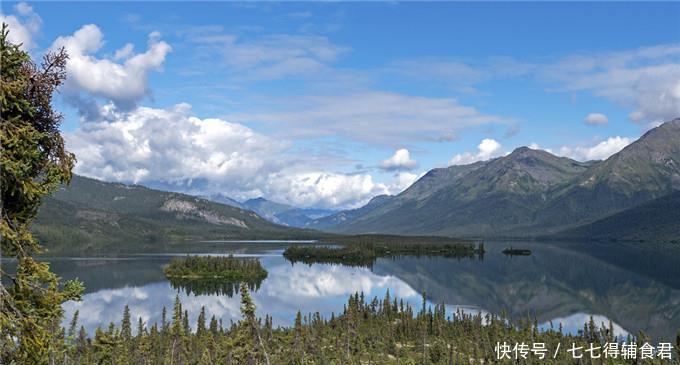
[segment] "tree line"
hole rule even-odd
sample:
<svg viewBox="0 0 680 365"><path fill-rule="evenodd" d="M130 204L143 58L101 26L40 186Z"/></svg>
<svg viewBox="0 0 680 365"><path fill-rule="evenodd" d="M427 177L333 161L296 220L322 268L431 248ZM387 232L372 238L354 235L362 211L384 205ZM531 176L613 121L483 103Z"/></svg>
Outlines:
<svg viewBox="0 0 680 365"><path fill-rule="evenodd" d="M505 315L456 313L448 313L444 305L427 305L424 294L421 308L415 308L387 292L383 298L368 299L361 292L350 296L342 312L325 318L319 312L304 315L298 312L293 327L275 327L271 316L256 317L256 308L246 284L240 286L242 319L226 324L213 316L209 319L203 307L194 325L189 323L187 310L183 310L181 301L177 297L170 315L163 307L161 323L147 324L140 318L133 322L129 308L125 307L120 324L111 323L106 329L97 328L91 337L82 326L78 331L76 313L69 327L58 334L64 346L51 357L54 364L228 364L268 365L273 364L295 365L312 364L409 364L434 365L503 363L540 364L547 362L532 357L516 360L498 359L497 342L518 343L544 343L550 354L558 347L562 349L549 364L678 364L676 352L672 361L655 358L646 361L614 359L578 360L564 350L573 346L603 346L608 342L632 340L615 337L612 322L596 324L592 318L577 334L566 334L560 326L541 330L535 320L527 319L513 321ZM639 344L650 339L641 332L635 339ZM680 347L680 334L677 340Z"/></svg>

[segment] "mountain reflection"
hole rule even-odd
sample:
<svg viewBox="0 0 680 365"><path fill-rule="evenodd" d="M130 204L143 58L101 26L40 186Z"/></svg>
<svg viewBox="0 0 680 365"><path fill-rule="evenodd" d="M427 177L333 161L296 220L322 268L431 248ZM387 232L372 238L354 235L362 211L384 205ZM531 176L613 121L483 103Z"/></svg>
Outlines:
<svg viewBox="0 0 680 365"><path fill-rule="evenodd" d="M486 243L488 252L484 262L454 262L441 258L424 259L382 260L375 265L375 272L395 275L413 287L427 292L433 302L474 304L494 313L505 311L515 318L529 315L546 324L552 319L556 328L560 321L580 321L580 326L569 325L577 331L593 315L598 319L607 318L622 327L620 331L635 334L642 330L656 339L673 339L680 326L680 283L676 282L680 275L680 256L676 250L650 250L619 245L588 245L524 243L522 247L532 249L532 255L525 257L508 257L499 253L507 245Z"/></svg>
<svg viewBox="0 0 680 365"><path fill-rule="evenodd" d="M372 269L325 264L291 264L278 254L261 256L260 260L270 274L260 285L253 285L253 296L259 314L272 314L275 325L291 325L298 309L304 314L318 311L323 315L342 311L349 295L363 291L367 297L383 297L387 291L416 307L421 306L421 292L426 292L428 303L444 303L450 314L458 311L492 313L508 312L513 318L530 316L536 318L542 328L562 326L565 331L575 333L593 316L595 323L607 323L612 319L616 334L635 334L642 329L655 340L673 340L680 323L680 256L677 252L617 246L617 250L610 250L611 246L525 243L520 246L532 250L532 256L508 257L501 253L506 244L487 243L487 254L484 261L461 261L447 258L407 257L396 259L379 259ZM53 270L66 279L77 277L84 281L87 289L82 302L69 302L64 305L67 324L76 309L80 311L80 321L90 333L97 327L119 322L125 305L129 305L133 317L141 317L147 323L160 322L161 308L171 309L175 296L179 295L193 325L202 306L226 324L240 318L240 297L233 285L173 284L165 280L161 270L170 257L149 255L117 259L50 259Z"/></svg>
<svg viewBox="0 0 680 365"><path fill-rule="evenodd" d="M367 269L327 265L296 265L292 266L281 257L268 257L261 260L269 272L268 276L252 294L259 313L272 315L275 325L291 325L298 310L304 313L312 313L318 311L326 316L333 312L341 312L349 295L362 291L368 296L384 296L388 288L392 294L402 297L415 305L420 301L420 294L398 279L389 275L377 275ZM204 305L207 313L221 319L225 325L240 318L240 296L235 291L233 296L225 295L197 295L184 287L174 288L172 283L163 280L137 286L125 286L114 289L102 289L84 294L82 302L69 302L64 305L65 313L64 323L70 320L75 310L79 310L80 323L90 332L98 326L105 326L111 321L119 323L125 304L129 306L133 318L141 317L146 323L159 323L161 319L161 309L165 306L169 311L177 294L183 304L183 308L189 311L190 321L193 325L200 310ZM80 277L88 285L88 277Z"/></svg>

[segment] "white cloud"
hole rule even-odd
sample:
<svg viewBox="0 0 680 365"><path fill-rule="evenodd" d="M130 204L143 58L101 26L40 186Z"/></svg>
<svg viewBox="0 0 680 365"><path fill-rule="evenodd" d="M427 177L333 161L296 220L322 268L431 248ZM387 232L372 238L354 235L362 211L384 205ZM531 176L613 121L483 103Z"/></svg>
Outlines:
<svg viewBox="0 0 680 365"><path fill-rule="evenodd" d="M588 55L576 55L568 57L553 65L544 67L542 73L544 77L560 82L565 91L588 91L596 95L634 109L630 114L631 120L638 122L656 123L672 119L680 115L680 44L667 44L619 52L610 52Z"/></svg>
<svg viewBox="0 0 680 365"><path fill-rule="evenodd" d="M391 193L389 185L375 182L372 176L367 174L350 175L346 174L322 172L289 173L285 172L273 174L264 188L267 196L274 200L301 206L314 206L330 208L335 207L356 207L362 205L376 195Z"/></svg>
<svg viewBox="0 0 680 365"><path fill-rule="evenodd" d="M534 70L536 65L519 61L506 57L493 57L486 59L477 59L473 62L451 59L424 58L400 60L391 63L383 70L390 75L404 76L412 79L425 81L429 84L440 83L452 89L467 93L476 93L475 85L493 78L499 78L523 76Z"/></svg>
<svg viewBox="0 0 680 365"><path fill-rule="evenodd" d="M378 195L396 195L411 185L419 176L414 174L405 172L395 174L392 181L388 183L376 182L370 174L346 174L315 171L311 172L295 173L288 170L270 175L265 186L262 187L263 195L269 197L273 200L299 206L311 206L327 208L356 208L364 205L372 198Z"/></svg>
<svg viewBox="0 0 680 365"><path fill-rule="evenodd" d="M597 113L590 113L584 118L584 122L588 124L595 125L599 125L606 124L608 123L608 119L605 114Z"/></svg>
<svg viewBox="0 0 680 365"><path fill-rule="evenodd" d="M4 23L8 25L9 29L8 39L11 43L18 44L22 44L22 50L29 50L35 47L35 43L33 39L39 32L42 24L42 20L40 16L34 12L32 7L27 4L22 2L17 4L14 8L17 15L7 15L0 13L0 23Z"/></svg>
<svg viewBox="0 0 680 365"><path fill-rule="evenodd" d="M166 189L198 194L220 193L239 199L263 196L273 200L305 207L309 206L335 208L358 207L376 195L398 193L415 179L415 175L406 173L395 174L393 182L378 183L368 174L349 174L324 171L329 163L315 163L316 156L305 155L303 159L292 150L290 142L265 136L243 125L214 118L201 119L191 115L189 104L181 104L165 109L139 107L131 111L121 111L110 103L99 110L102 119L91 121L84 120L76 131L66 134L67 148L77 155L76 173L109 181L134 182Z"/></svg>
<svg viewBox="0 0 680 365"><path fill-rule="evenodd" d="M115 60L127 59L128 58L132 55L134 49L134 45L130 43L127 43L122 47L115 52L114 57Z"/></svg>
<svg viewBox="0 0 680 365"><path fill-rule="evenodd" d="M397 150L390 158L385 160L381 162L379 168L390 171L393 170L410 170L414 168L418 165L417 160L411 159L409 150L404 148Z"/></svg>
<svg viewBox="0 0 680 365"><path fill-rule="evenodd" d="M390 74L410 77L417 79L426 79L428 83L444 83L464 92L475 92L475 84L492 79L536 75L543 81L555 82L558 86L554 90L572 93L583 91L632 109L629 115L631 120L653 125L670 120L680 115L680 43L672 43L621 51L598 52L571 55L551 63L535 63L509 58L493 58L478 60L474 63L460 60L428 59L404 60L390 64L386 69Z"/></svg>
<svg viewBox="0 0 680 365"><path fill-rule="evenodd" d="M558 149L557 154L581 161L598 160L603 160L618 152L631 143L632 139L625 137L615 136L617 137L611 137L592 146L588 147L579 146L575 147L564 146Z"/></svg>
<svg viewBox="0 0 680 365"><path fill-rule="evenodd" d="M68 147L77 155L78 161L76 172L106 180L141 182L154 180L175 184L185 183L192 180L207 180L224 179L247 187L251 184L250 180L269 170L268 164L277 164L275 157L289 147L286 143L265 137L242 125L217 119L200 119L189 115L189 104L180 104L168 109L140 107L130 112L119 111L112 105L104 106L100 112L104 120L83 122L77 131L67 134Z"/></svg>
<svg viewBox="0 0 680 365"><path fill-rule="evenodd" d="M52 49L64 47L70 56L67 65L67 78L63 91L67 96L67 100L79 101L81 93L111 101L119 108L131 109L140 100L148 94L148 78L150 72L160 70L171 48L167 43L160 41L156 32L149 34L148 49L145 53L133 54L132 44L127 44L116 52L113 60L97 57L96 53L100 50L104 43L103 35L100 29L93 24L83 26L72 35L57 38L53 44ZM115 62L124 59L122 63Z"/></svg>
<svg viewBox="0 0 680 365"><path fill-rule="evenodd" d="M487 139L482 140L478 146L476 154L468 152L461 154L457 154L449 161L449 165L463 165L472 163L478 161L482 161L503 155L502 145L494 139Z"/></svg>
<svg viewBox="0 0 680 365"><path fill-rule="evenodd" d="M188 29L183 32L186 39L191 42L198 44L204 54L212 53L220 55L224 65L242 77L261 79L276 79L294 75L310 74L329 70L326 66L351 50L349 48L331 43L328 38L322 36L304 35L275 34L253 39L247 39L231 34L224 34L221 26L208 26ZM209 60L214 63L214 57Z"/></svg>
<svg viewBox="0 0 680 365"><path fill-rule="evenodd" d="M230 115L231 120L242 122L261 122L270 124L274 128L280 128L286 136L296 138L312 138L332 136L340 136L374 145L393 147L419 141L435 141L448 140L459 131L469 127L487 124L498 124L511 125L513 121L503 117L483 113L472 107L461 105L455 98L431 98L384 92L360 92L341 95L327 95L292 98L281 102L285 109L264 113L250 113Z"/></svg>
<svg viewBox="0 0 680 365"><path fill-rule="evenodd" d="M424 173L417 175L412 173L404 172L400 172L395 175L394 183L391 186L389 194L392 195L399 194L404 190L412 185L416 180L424 175Z"/></svg>

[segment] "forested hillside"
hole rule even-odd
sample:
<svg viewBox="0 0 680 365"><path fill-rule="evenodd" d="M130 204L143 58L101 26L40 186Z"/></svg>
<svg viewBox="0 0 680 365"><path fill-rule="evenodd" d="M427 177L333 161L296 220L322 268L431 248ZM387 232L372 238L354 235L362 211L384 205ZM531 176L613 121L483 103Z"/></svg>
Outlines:
<svg viewBox="0 0 680 365"><path fill-rule="evenodd" d="M289 239L317 237L318 233L276 225L250 211L183 194L159 191L140 186L104 182L75 175L69 185L61 187L53 196L45 199L32 229L46 247L53 253L82 252L128 252L157 251L175 245L198 240L265 239L285 238Z"/></svg>

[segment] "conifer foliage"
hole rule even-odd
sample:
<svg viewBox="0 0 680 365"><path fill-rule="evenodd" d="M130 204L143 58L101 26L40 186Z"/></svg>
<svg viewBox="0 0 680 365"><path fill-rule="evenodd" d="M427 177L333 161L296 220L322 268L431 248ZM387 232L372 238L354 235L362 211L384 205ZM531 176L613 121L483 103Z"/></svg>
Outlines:
<svg viewBox="0 0 680 365"><path fill-rule="evenodd" d="M62 316L61 304L67 300L78 299L82 292L82 284L72 280L61 286L58 279L49 269L47 264L34 259L33 255L42 251L41 247L29 230L29 225L34 219L42 199L61 184L69 182L76 157L65 150L59 127L62 116L51 107L52 95L65 78L65 67L68 56L63 49L45 54L40 65L35 64L26 52L8 40L8 27L3 23L0 35L0 228L2 257L15 258L18 262L16 273L6 273L0 266L0 274L10 285L6 287L0 283L0 364L44 364L59 356L63 334L59 329L59 322Z"/></svg>
<svg viewBox="0 0 680 365"><path fill-rule="evenodd" d="M123 309L121 327L109 324L108 329L96 329L93 342L80 336L71 342L58 364L215 364L286 365L395 364L432 365L508 363L529 364L678 364L677 353L673 353L673 360L647 359L601 358L591 362L575 359L565 350L573 346L582 347L594 346L602 348L605 343L619 341L631 342L631 338L616 338L610 325L597 324L591 319L577 335L564 334L561 328L539 329L535 321L529 319L514 321L504 315L456 312L448 313L444 305L429 305L424 294L422 305L415 308L387 292L383 298L366 298L362 292L350 296L342 312L325 318L319 313L303 314L298 312L292 326L274 328L271 317L258 318L255 304L246 284L240 286L241 300L241 320L225 326L213 316L208 326L206 308L201 309L194 326L190 326L187 315L180 300L176 297L171 323L152 324L150 328L140 319L136 333L129 335L130 309ZM550 352L550 359L540 360L530 355L525 359L498 360L496 349L497 342L524 344L543 343ZM639 333L635 340L651 342L645 334ZM559 346L562 350L552 359L554 351ZM70 324L75 327L77 317Z"/></svg>

